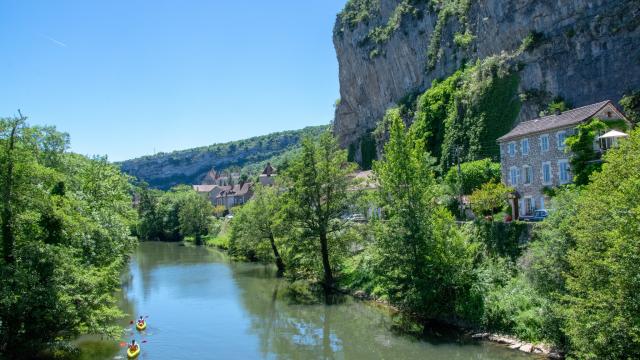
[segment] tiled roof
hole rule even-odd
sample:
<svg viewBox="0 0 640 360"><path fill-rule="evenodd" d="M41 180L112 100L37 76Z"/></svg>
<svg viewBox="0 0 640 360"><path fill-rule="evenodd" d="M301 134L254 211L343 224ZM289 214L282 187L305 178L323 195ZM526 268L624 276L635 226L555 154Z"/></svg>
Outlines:
<svg viewBox="0 0 640 360"><path fill-rule="evenodd" d="M500 142L513 138L529 134L541 132L553 129L566 127L578 124L594 116L608 104L612 102L609 100L566 111L558 115L551 115L527 121L522 122L519 124L507 134L497 139Z"/></svg>
<svg viewBox="0 0 640 360"><path fill-rule="evenodd" d="M243 196L247 194L252 189L253 184L248 182L241 185L239 184L232 186L234 187L228 186L222 186L223 190L215 198L231 197L236 196Z"/></svg>
<svg viewBox="0 0 640 360"><path fill-rule="evenodd" d="M262 173L262 175L271 176L275 171L269 162L266 166Z"/></svg>

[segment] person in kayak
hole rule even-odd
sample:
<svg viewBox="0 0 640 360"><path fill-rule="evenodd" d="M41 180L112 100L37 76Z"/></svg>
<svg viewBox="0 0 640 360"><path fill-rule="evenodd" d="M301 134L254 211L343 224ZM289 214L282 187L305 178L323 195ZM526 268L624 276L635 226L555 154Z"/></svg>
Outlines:
<svg viewBox="0 0 640 360"><path fill-rule="evenodd" d="M143 316L140 316L138 320L139 325L140 324L143 324L144 322Z"/></svg>
<svg viewBox="0 0 640 360"><path fill-rule="evenodd" d="M134 351L138 348L138 344L137 346L135 339L132 339L131 343L129 347L129 349L132 351Z"/></svg>

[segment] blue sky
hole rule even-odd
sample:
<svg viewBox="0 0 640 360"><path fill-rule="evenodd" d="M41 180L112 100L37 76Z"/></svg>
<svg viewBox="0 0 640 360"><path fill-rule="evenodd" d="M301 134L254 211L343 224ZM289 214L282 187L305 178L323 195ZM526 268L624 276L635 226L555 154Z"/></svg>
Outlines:
<svg viewBox="0 0 640 360"><path fill-rule="evenodd" d="M72 150L84 154L105 154L115 161L163 151L169 151L327 123L333 118L333 103L339 96L337 61L332 42L332 30L336 15L346 0L287 0L263 1L176 0L172 1L150 0L57 1L1 0L0 5L0 80L0 117L14 116L20 108L32 124L54 125L71 135Z"/></svg>

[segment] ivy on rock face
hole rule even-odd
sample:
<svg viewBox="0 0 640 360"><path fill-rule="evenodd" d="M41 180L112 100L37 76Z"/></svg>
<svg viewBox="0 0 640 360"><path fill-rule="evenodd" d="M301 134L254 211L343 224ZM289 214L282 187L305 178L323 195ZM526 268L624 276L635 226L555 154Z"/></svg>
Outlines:
<svg viewBox="0 0 640 360"><path fill-rule="evenodd" d="M521 103L517 93L519 78L518 74L510 70L502 58L492 57L478 62L473 66L461 69L442 81L434 81L431 87L419 97L411 130L426 143L428 151L438 159L442 171L446 171L455 162L459 153L462 162L486 158L498 160L500 152L495 140L510 130L520 110Z"/></svg>

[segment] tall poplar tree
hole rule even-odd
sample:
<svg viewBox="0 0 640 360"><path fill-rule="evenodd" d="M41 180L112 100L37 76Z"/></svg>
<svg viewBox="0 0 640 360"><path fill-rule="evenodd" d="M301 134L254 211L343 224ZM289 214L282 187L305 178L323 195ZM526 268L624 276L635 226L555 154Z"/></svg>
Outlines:
<svg viewBox="0 0 640 360"><path fill-rule="evenodd" d="M344 224L340 217L348 207L350 195L348 190L351 181L348 175L355 171L355 166L347 162L347 152L341 149L331 133L325 132L316 142L309 138L305 138L302 143L302 151L292 162L286 174L287 182L287 191L285 196L288 201L288 212L290 220L303 230L303 237L300 241L312 240L312 248L317 249L313 252L318 254L322 265L322 278L325 294L333 292L335 281L332 266L331 255L338 246L336 242L330 241L330 236L340 230Z"/></svg>

